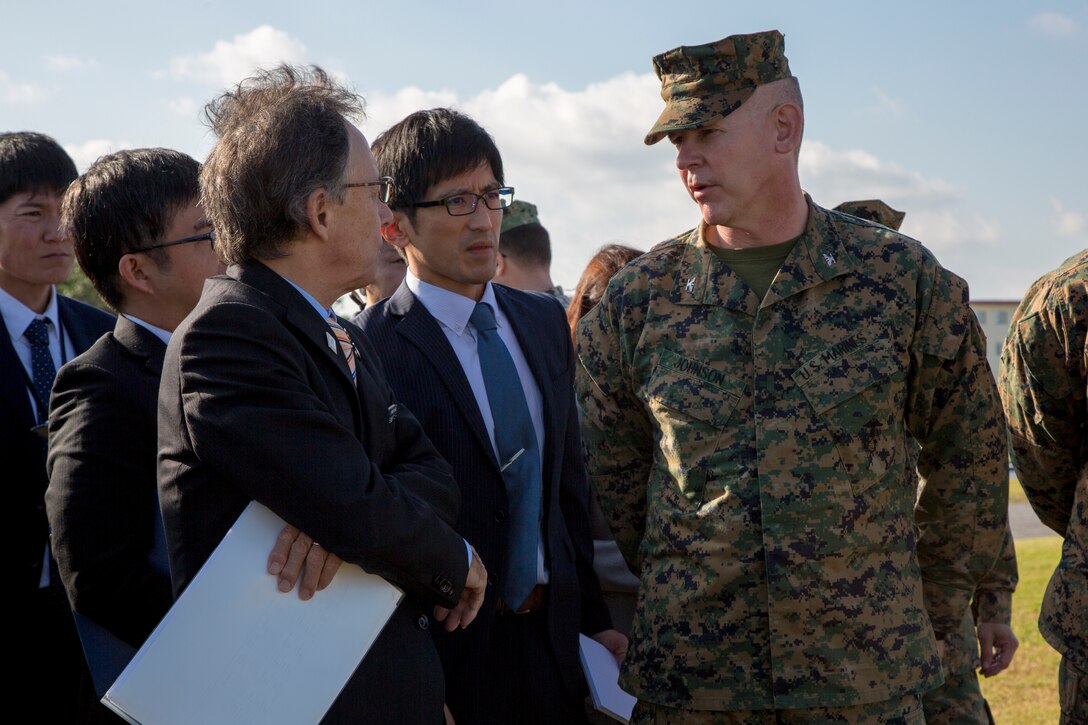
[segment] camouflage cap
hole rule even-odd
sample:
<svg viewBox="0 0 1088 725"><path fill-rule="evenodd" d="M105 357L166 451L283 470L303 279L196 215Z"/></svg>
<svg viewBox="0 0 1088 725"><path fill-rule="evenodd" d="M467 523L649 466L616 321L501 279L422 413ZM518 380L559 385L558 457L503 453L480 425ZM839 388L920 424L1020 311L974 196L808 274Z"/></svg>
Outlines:
<svg viewBox="0 0 1088 725"><path fill-rule="evenodd" d="M669 132L694 128L735 111L760 85L791 77L787 59L784 54L784 37L778 30L773 30L746 35L733 35L713 43L695 46L681 46L653 58L655 71L662 83L661 95L667 106L644 140L647 145L654 145Z"/></svg>
<svg viewBox="0 0 1088 725"><path fill-rule="evenodd" d="M539 223L537 208L534 204L523 201L514 201L510 206L505 208L501 228L501 232L505 232L511 229L532 223Z"/></svg>
<svg viewBox="0 0 1088 725"><path fill-rule="evenodd" d="M881 200L844 201L833 210L878 223L898 231L905 217L905 212L895 210Z"/></svg>

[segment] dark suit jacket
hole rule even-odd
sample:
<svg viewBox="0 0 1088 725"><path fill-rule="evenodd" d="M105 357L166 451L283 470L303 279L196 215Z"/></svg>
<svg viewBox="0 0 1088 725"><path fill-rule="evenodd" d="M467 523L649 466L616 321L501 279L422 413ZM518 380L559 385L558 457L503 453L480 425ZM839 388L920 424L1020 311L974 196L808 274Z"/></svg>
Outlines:
<svg viewBox="0 0 1088 725"><path fill-rule="evenodd" d="M404 283L390 298L364 311L354 319L381 355L395 395L416 414L440 453L451 463L461 491L462 505L456 528L477 549L489 571L489 587L479 616L468 629L450 634L436 628L434 632L446 671L448 698L454 713L473 713L486 706L487 685L478 680L479 662L486 652L508 550L507 493L479 408L462 368L440 326ZM494 285L497 301L511 323L541 393L544 406L545 447L542 453L544 506L545 555L550 577L547 617L552 649L569 692L579 695L585 687L578 656L578 633L594 634L612 626L592 566L592 545L588 520L588 489L573 392L574 360L570 335L562 309L553 298Z"/></svg>
<svg viewBox="0 0 1088 725"><path fill-rule="evenodd" d="M261 503L344 559L393 581L406 591L406 598L326 716L325 722L440 722L444 690L439 661L429 634L427 614L435 604L451 607L458 599L469 569L464 541L452 528L460 500L448 465L440 458L413 416L394 401L373 353L356 328L345 322L360 351L357 385L353 383L345 361L319 314L289 283L260 263L246 263L208 281L197 307L175 332L168 347L160 391L158 484L175 592L180 594L251 498Z"/></svg>
<svg viewBox="0 0 1088 725"><path fill-rule="evenodd" d="M88 351L63 366L58 373L51 398L48 467L50 481L45 498L52 535L53 554L73 608L138 648L169 607L173 599L165 551L158 552L163 561L155 561L156 528L160 529L156 480L158 391L166 345L152 333L123 317L118 318L113 332L100 338Z"/></svg>
<svg viewBox="0 0 1088 725"><path fill-rule="evenodd" d="M13 539L16 555L13 587L20 597L31 596L38 588L43 560L43 552L48 539L48 529L43 498L47 482L45 439L30 431L35 422L21 365L5 324L0 316L0 459L3 463L6 481L10 482L6 495L13 506L12 519L17 522ZM58 310L61 324L71 341L73 349L65 349L69 359L84 352L99 337L113 328L113 316L84 303L58 295Z"/></svg>

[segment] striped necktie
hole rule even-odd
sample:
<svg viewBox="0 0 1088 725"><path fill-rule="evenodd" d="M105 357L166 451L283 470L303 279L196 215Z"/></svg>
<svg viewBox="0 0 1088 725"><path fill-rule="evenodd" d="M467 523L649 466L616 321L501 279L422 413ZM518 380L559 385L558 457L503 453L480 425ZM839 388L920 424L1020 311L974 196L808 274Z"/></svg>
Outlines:
<svg viewBox="0 0 1088 725"><path fill-rule="evenodd" d="M336 338L339 343L341 351L346 361L351 374L352 380L355 381L357 375L355 346L347 332L338 322L334 314L330 313L326 320Z"/></svg>

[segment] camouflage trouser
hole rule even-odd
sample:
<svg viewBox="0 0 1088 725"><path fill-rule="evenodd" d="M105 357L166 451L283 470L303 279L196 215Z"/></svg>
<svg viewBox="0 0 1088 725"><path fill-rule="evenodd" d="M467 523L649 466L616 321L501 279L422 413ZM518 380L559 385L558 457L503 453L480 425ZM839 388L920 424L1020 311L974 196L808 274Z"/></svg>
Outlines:
<svg viewBox="0 0 1088 725"><path fill-rule="evenodd" d="M899 698L856 706L784 710L732 711L707 711L672 708L641 701L637 702L629 725L830 725L834 724L865 725L926 725L920 699L916 694Z"/></svg>
<svg viewBox="0 0 1088 725"><path fill-rule="evenodd" d="M1063 656L1059 668L1059 694L1061 710L1061 716L1060 725L1088 725L1088 674L1075 665L1069 658Z"/></svg>
<svg viewBox="0 0 1088 725"><path fill-rule="evenodd" d="M941 687L927 692L922 696L926 725L993 725L993 719L979 685L978 675L971 669L960 673L945 673L945 682Z"/></svg>

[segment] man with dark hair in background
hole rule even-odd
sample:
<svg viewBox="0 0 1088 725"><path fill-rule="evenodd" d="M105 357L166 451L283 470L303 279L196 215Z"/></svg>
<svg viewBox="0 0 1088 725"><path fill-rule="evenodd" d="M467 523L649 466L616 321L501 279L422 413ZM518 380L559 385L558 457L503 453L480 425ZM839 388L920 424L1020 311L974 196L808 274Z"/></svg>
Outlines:
<svg viewBox="0 0 1088 725"><path fill-rule="evenodd" d="M570 301L561 286L553 284L550 272L552 254L549 232L540 224L536 205L523 201L515 201L504 212L502 221L496 272L491 281L521 290L544 292L554 297L566 308Z"/></svg>
<svg viewBox="0 0 1088 725"><path fill-rule="evenodd" d="M4 462L8 498L14 521L15 568L12 585L17 613L11 620L27 630L10 660L16 665L12 692L43 693L31 703L37 717L47 722L74 722L93 700L81 650L60 578L52 568L43 495L47 484L45 426L55 370L80 353L114 325L111 315L56 293L55 285L67 279L73 263L71 244L59 226L63 191L78 174L70 157L52 138L35 132L0 133L0 461Z"/></svg>
<svg viewBox="0 0 1088 725"><path fill-rule="evenodd" d="M489 134L469 117L447 108L413 113L377 137L373 148L381 172L399 180L391 204L394 219L384 230L386 240L400 249L409 263L405 281L392 296L355 318L381 355L395 393L413 410L441 453L451 463L463 498L456 529L480 550L491 567L492 581L477 624L465 631L434 632L446 675L450 709L459 725L486 723L582 723L585 686L578 659L579 632L596 638L621 657L627 640L613 629L593 571L587 489L573 394L574 362L570 337L561 306L547 296L493 284L503 210L510 206L514 189L505 185L501 155Z"/></svg>
<svg viewBox="0 0 1088 725"><path fill-rule="evenodd" d="M201 201L217 234L216 251L229 265L226 275L209 279L194 310L179 326L168 344L160 390L158 483L175 595L184 589L248 503L254 499L309 535L302 545L328 551L398 585L407 594L324 718L327 723L396 722L433 724L441 721L445 694L441 666L429 633L431 612L451 628L469 625L483 600L487 577L481 559L453 529L460 503L456 481L410 412L394 400L373 350L355 328L332 313L335 299L370 282L383 224L392 220L387 203L394 181L380 176L368 143L349 119L362 116L362 100L320 71L281 67L248 78L210 103L205 112L218 139L201 171Z"/></svg>

